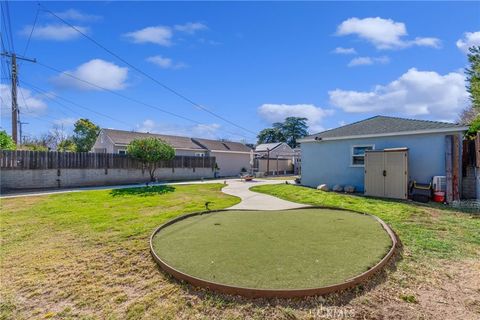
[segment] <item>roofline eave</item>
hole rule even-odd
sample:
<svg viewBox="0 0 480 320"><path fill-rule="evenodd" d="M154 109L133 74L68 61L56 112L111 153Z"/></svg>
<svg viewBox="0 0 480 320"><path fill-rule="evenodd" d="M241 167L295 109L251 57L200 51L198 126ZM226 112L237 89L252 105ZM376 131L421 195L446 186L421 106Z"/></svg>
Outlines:
<svg viewBox="0 0 480 320"><path fill-rule="evenodd" d="M297 140L301 143L312 142L328 141L341 140L356 139L365 138L388 137L392 136L415 135L419 134L440 133L447 133L462 132L468 130L468 126L464 126L462 127L452 128L430 129L424 130L404 131L387 133L375 134L355 135L336 137L328 137L316 139L318 137L312 136Z"/></svg>

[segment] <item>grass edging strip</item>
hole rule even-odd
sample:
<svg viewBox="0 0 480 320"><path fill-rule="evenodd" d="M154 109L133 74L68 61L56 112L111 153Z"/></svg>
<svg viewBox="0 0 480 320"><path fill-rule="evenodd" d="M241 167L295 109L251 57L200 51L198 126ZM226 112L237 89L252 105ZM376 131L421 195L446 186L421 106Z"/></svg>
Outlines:
<svg viewBox="0 0 480 320"><path fill-rule="evenodd" d="M155 262L167 273L179 280L187 282L196 287L204 288L221 293L233 295L238 295L250 298L290 298L312 296L323 295L351 288L365 281L383 268L394 254L399 242L395 232L382 220L376 216L369 214L352 210L323 206L308 206L303 209L331 209L354 212L358 214L367 215L377 220L390 237L392 244L386 255L375 265L368 270L359 275L337 284L321 287L298 289L262 289L234 286L210 281L195 277L180 271L169 265L160 258L156 253L153 247L153 237L163 229L177 222L194 216L230 210L216 210L196 212L183 215L170 220L160 226L154 231L150 237L150 251ZM237 210L240 211L252 211L250 210ZM287 209L286 211L293 209Z"/></svg>

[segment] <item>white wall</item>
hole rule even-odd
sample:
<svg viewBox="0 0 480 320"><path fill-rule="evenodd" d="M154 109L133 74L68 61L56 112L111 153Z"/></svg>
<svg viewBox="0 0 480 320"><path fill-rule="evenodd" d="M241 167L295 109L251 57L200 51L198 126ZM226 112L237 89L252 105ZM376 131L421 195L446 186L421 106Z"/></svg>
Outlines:
<svg viewBox="0 0 480 320"><path fill-rule="evenodd" d="M221 176L238 176L240 173L242 168L244 168L248 171L250 171L250 154L236 153L211 152L210 155L216 157L216 161L220 169L218 175Z"/></svg>

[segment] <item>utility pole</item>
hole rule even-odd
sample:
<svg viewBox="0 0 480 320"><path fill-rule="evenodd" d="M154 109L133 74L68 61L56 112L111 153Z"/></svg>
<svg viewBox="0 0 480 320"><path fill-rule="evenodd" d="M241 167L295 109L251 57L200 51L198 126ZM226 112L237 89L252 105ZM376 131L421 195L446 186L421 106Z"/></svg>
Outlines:
<svg viewBox="0 0 480 320"><path fill-rule="evenodd" d="M3 52L0 55L11 58L11 101L12 123L12 138L15 144L18 144L18 138L19 112L20 111L18 107L17 96L18 72L17 59L21 60L35 63L37 60L19 56L18 57L15 53Z"/></svg>
<svg viewBox="0 0 480 320"><path fill-rule="evenodd" d="M23 136L23 125L29 124L30 123L19 121L21 120L18 120L19 130L19 140L20 144L24 143L25 139L25 136Z"/></svg>

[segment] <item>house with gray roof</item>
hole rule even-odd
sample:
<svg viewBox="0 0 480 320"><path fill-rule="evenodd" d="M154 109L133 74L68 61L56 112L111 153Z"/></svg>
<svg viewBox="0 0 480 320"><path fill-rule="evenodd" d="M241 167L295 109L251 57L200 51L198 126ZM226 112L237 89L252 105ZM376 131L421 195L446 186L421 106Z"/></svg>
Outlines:
<svg viewBox="0 0 480 320"><path fill-rule="evenodd" d="M250 171L251 165L252 149L244 144L237 142L213 140L197 138L192 138L192 140L205 149L208 150L208 156L215 156L218 169L219 176L237 176L243 171Z"/></svg>
<svg viewBox="0 0 480 320"><path fill-rule="evenodd" d="M126 154L128 145L132 140L137 139L151 137L162 139L173 147L177 156L191 156L204 157L209 156L216 157L216 162L219 169L218 176L234 176L239 174L243 169L250 170L250 158L251 148L241 143L237 142L213 140L152 133L147 133L110 129L100 129L99 134L91 150L92 152L103 153L111 153Z"/></svg>
<svg viewBox="0 0 480 320"><path fill-rule="evenodd" d="M294 151L287 143L283 142L278 142L274 143L270 143L260 144L256 146L255 151L256 156L260 158L266 158L267 156L271 158L285 158L292 159L295 155Z"/></svg>
<svg viewBox="0 0 480 320"><path fill-rule="evenodd" d="M398 118L399 117L376 116L364 120L308 136L299 140L301 144L302 184L307 186L316 187L321 184L325 184L331 188L335 185L351 185L361 192L365 190L366 171L365 164L366 154L377 151L399 151L406 152L407 161L402 166L404 172L391 172L384 167L386 160L379 161L376 170L384 176L405 175L405 179L409 184L414 181L421 183L431 183L433 176L445 176L450 175L450 180L455 179L454 183L461 186L461 164L456 172L446 172L451 168L452 162L461 158L462 134L469 128L456 124L443 122ZM378 184L386 183L380 179Z"/></svg>

